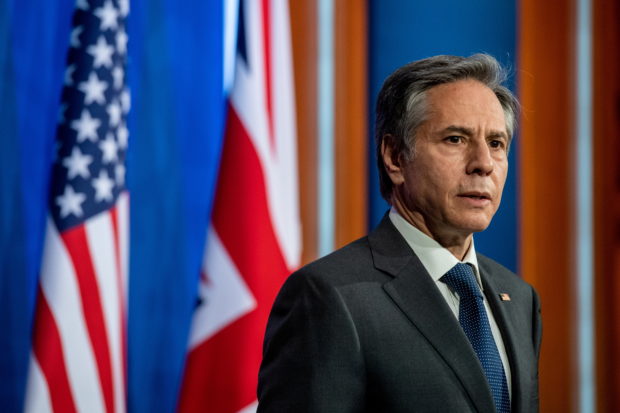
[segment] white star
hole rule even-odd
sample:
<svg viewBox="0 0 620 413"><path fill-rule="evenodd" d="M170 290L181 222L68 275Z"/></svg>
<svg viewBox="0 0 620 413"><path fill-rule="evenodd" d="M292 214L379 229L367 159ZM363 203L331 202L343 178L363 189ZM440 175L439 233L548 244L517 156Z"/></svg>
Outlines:
<svg viewBox="0 0 620 413"><path fill-rule="evenodd" d="M117 144L112 134L108 133L105 140L100 142L99 147L103 154L103 162L106 163L115 162L117 159Z"/></svg>
<svg viewBox="0 0 620 413"><path fill-rule="evenodd" d="M89 5L87 0L77 0L76 3L76 8L80 9L85 11L89 9Z"/></svg>
<svg viewBox="0 0 620 413"><path fill-rule="evenodd" d="M114 181L109 178L107 172L104 170L102 170L98 178L93 178L93 186L96 192L95 195L95 200L99 202L104 201L104 200L110 202L113 198L112 190L114 186Z"/></svg>
<svg viewBox="0 0 620 413"><path fill-rule="evenodd" d="M90 172L88 168L93 160L92 156L88 155L84 155L76 145L73 149L70 157L66 157L63 161L63 165L68 169L68 179L72 179L77 176L81 176L82 178L87 179L90 177Z"/></svg>
<svg viewBox="0 0 620 413"><path fill-rule="evenodd" d="M97 142L97 134L96 130L101 124L100 120L96 118L92 118L88 110L84 109L82 112L80 119L72 120L71 127L78 133L77 138L78 142L84 142L87 138L93 142Z"/></svg>
<svg viewBox="0 0 620 413"><path fill-rule="evenodd" d="M115 66L113 70L112 71L112 75L115 89L119 89L121 88L123 84L124 70L119 66Z"/></svg>
<svg viewBox="0 0 620 413"><path fill-rule="evenodd" d="M65 191L63 195L56 198L56 203L61 209L60 214L61 218L65 218L70 214L72 214L79 218L83 213L82 209L81 204L85 201L86 197L83 193L76 193L70 185L65 186Z"/></svg>
<svg viewBox="0 0 620 413"><path fill-rule="evenodd" d="M73 74L76 69L75 63L66 67L64 78L64 84L68 86L72 86L73 84Z"/></svg>
<svg viewBox="0 0 620 413"><path fill-rule="evenodd" d="M128 37L124 29L122 29L122 28L118 30L116 37L116 46L119 53L122 54L126 53L128 40Z"/></svg>
<svg viewBox="0 0 620 413"><path fill-rule="evenodd" d="M108 44L103 36L99 36L98 40L96 45L92 45L87 48L87 52L94 58L93 66L97 68L101 66L110 67L112 66L112 60L113 48Z"/></svg>
<svg viewBox="0 0 620 413"><path fill-rule="evenodd" d="M77 26L72 30L70 40L70 45L74 48L78 48L81 46L81 42L79 38L79 37L83 30L83 26Z"/></svg>
<svg viewBox="0 0 620 413"><path fill-rule="evenodd" d="M79 84L77 88L85 94L85 99L84 103L87 105L93 102L96 102L103 105L105 102L105 98L104 94L107 87L107 82L103 81L100 81L96 73L92 71L89 76L88 80Z"/></svg>
<svg viewBox="0 0 620 413"><path fill-rule="evenodd" d="M121 101L121 105L123 109L123 111L126 115L129 112L131 104L130 94L128 89L126 87L121 93L120 97Z"/></svg>
<svg viewBox="0 0 620 413"><path fill-rule="evenodd" d="M107 107L107 111L109 118L109 122L111 126L115 127L119 125L122 113L121 108L118 102L115 100Z"/></svg>
<svg viewBox="0 0 620 413"><path fill-rule="evenodd" d="M118 144L121 149L123 149L127 148L128 136L129 135L128 130L124 123L122 123L119 127L117 132Z"/></svg>
<svg viewBox="0 0 620 413"><path fill-rule="evenodd" d="M128 15L129 11L129 0L119 0L120 15L123 17L125 17Z"/></svg>
<svg viewBox="0 0 620 413"><path fill-rule="evenodd" d="M117 24L118 12L110 0L107 0L104 5L104 6L95 10L94 13L99 18L101 22L100 26L100 30L103 31L107 29L117 29Z"/></svg>
<svg viewBox="0 0 620 413"><path fill-rule="evenodd" d="M120 163L116 165L115 170L116 179L118 183L119 186L123 186L125 182L125 168L124 164Z"/></svg>

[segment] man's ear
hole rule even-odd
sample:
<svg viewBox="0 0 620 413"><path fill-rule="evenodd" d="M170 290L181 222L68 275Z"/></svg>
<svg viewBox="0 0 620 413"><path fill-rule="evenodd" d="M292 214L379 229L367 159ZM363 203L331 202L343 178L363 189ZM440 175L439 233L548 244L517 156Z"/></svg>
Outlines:
<svg viewBox="0 0 620 413"><path fill-rule="evenodd" d="M395 138L391 135L387 134L383 136L381 147L381 153L385 170L395 186L400 185L404 182L404 161L400 153L395 148Z"/></svg>

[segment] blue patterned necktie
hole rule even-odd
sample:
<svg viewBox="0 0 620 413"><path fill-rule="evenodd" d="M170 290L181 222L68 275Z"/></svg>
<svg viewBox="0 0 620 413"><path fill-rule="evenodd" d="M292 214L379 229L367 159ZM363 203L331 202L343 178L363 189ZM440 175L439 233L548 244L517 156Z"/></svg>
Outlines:
<svg viewBox="0 0 620 413"><path fill-rule="evenodd" d="M477 284L472 268L468 264L458 263L440 279L458 293L460 302L459 307L459 322L463 329L480 361L490 386L497 412L510 413L510 403L507 383L502 363L490 326L483 302L483 296Z"/></svg>

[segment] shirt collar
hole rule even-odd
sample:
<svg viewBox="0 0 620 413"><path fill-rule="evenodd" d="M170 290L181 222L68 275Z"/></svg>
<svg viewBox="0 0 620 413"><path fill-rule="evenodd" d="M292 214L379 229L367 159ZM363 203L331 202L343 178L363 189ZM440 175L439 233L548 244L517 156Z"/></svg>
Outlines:
<svg viewBox="0 0 620 413"><path fill-rule="evenodd" d="M453 254L433 239L408 222L392 207L389 213L389 217L396 228L406 241L432 278L436 282L459 262L470 264L474 271L475 276L481 290L482 290L482 284L478 268L478 264L473 239L463 261L459 261Z"/></svg>

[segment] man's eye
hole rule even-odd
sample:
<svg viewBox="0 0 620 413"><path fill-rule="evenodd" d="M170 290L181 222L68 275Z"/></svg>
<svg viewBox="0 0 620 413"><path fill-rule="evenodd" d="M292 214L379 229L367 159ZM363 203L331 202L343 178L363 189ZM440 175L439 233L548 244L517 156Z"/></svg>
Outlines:
<svg viewBox="0 0 620 413"><path fill-rule="evenodd" d="M494 148L500 149L505 147L504 142L501 140L493 140L491 142L490 140L490 145L493 149Z"/></svg>
<svg viewBox="0 0 620 413"><path fill-rule="evenodd" d="M462 137L460 136L450 136L444 139L450 143L455 143L453 144L459 143L462 141Z"/></svg>

